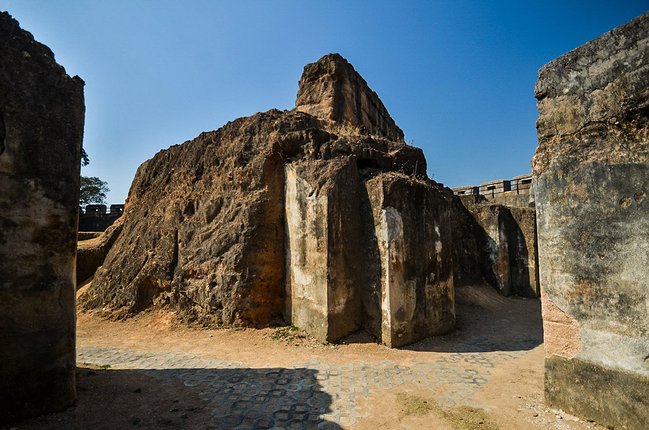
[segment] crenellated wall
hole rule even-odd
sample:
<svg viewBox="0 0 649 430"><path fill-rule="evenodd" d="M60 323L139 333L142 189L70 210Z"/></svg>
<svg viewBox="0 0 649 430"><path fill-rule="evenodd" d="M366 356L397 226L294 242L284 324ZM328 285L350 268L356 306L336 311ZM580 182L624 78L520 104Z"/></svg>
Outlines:
<svg viewBox="0 0 649 430"><path fill-rule="evenodd" d="M93 204L91 205L86 205L85 209L79 207L79 225L78 230L81 232L102 232L104 231L123 215L125 204L111 204L108 212L106 205L100 204Z"/></svg>

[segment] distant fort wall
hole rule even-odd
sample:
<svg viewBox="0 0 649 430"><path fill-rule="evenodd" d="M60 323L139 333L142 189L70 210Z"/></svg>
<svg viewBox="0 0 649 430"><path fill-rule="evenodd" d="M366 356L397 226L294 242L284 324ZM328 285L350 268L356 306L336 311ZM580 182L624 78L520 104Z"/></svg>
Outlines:
<svg viewBox="0 0 649 430"><path fill-rule="evenodd" d="M100 232L106 230L116 220L121 217L124 211L124 204L112 204L108 207L103 204L92 204L90 205L86 205L85 208L79 207L79 231L84 232Z"/></svg>
<svg viewBox="0 0 649 430"><path fill-rule="evenodd" d="M534 199L534 195L532 187L532 173L517 176L512 179L501 179L485 182L479 185L471 185L452 188L453 193L458 196L473 196L486 199L489 203L515 207L528 207L533 206Z"/></svg>

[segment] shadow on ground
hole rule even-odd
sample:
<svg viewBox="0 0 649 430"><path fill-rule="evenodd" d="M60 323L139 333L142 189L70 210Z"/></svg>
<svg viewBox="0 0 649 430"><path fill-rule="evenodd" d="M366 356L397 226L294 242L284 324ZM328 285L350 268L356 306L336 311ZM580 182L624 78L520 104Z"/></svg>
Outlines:
<svg viewBox="0 0 649 430"><path fill-rule="evenodd" d="M77 405L61 413L52 414L13 424L16 429L158 429L162 428L215 429L268 429L274 427L290 429L341 429L337 424L322 419L320 415L330 412L331 396L323 391L317 379L317 371L310 369L262 368L201 369L193 368L153 370L138 369L118 370L103 369L88 365L77 368L77 382L79 397Z"/></svg>
<svg viewBox="0 0 649 430"><path fill-rule="evenodd" d="M461 352L522 351L531 350L543 343L543 333L540 300L516 297L504 297L500 295L489 285L460 287L456 289L456 313L457 323L456 330L448 335L429 338L415 344L401 348L405 350L433 352Z"/></svg>

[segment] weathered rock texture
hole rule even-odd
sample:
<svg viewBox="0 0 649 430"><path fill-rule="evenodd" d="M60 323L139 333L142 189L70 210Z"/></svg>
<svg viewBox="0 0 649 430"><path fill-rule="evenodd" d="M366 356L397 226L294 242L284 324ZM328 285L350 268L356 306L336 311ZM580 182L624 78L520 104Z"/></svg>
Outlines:
<svg viewBox="0 0 649 430"><path fill-rule="evenodd" d="M486 199L479 195L464 195L455 197L455 206L456 218L453 233L455 238L454 242L456 281L457 285L470 285L485 281L496 288L501 294L508 296L513 294L525 297L539 297L540 293L538 277L536 228L535 208L529 207L505 206Z"/></svg>
<svg viewBox="0 0 649 430"><path fill-rule="evenodd" d="M453 328L455 323L454 300L452 234L450 229L452 213L452 194L450 190L431 186L429 182L415 179L396 173L383 173L367 181L365 185L372 212L377 251L372 257L376 263L367 265L365 270L375 269L375 279L379 287L381 304L377 308L381 309L380 332L376 332L376 325L372 326L374 334L387 346L396 347L409 344L435 334L442 334Z"/></svg>
<svg viewBox="0 0 649 430"><path fill-rule="evenodd" d="M195 139L157 154L139 168L126 204L123 230L82 300L84 308L101 308L115 316L126 316L152 306L166 306L188 319L208 324L243 325L265 324L284 319L304 328L321 340L333 341L380 320L383 288L395 291L406 287L416 295L407 302L388 302L393 323L408 326L399 329L409 341L450 329L454 321L450 251L449 191L426 178L426 164L422 151L404 144L402 134L374 92L343 58L333 53L306 67L300 83L297 106L292 112L273 110L233 121L216 131L204 133ZM403 230L408 232L401 245L413 256L417 246L427 246L425 239L436 239L444 251L427 253L403 267L383 271L393 254L378 255L372 212L386 210L402 214ZM397 194L370 200L364 182L387 172L420 179L400 182L400 188L426 201L399 202ZM397 270L404 270L399 281L382 282L381 275L397 277ZM427 231L424 239L417 236L417 230ZM425 280L413 281L420 274Z"/></svg>
<svg viewBox="0 0 649 430"><path fill-rule="evenodd" d="M649 210L647 195L649 191L649 13L634 20L553 61L541 69L536 87L539 115L537 124L539 145L533 160L537 216L546 359L546 401L574 414L617 428L645 429L649 419Z"/></svg>
<svg viewBox="0 0 649 430"><path fill-rule="evenodd" d="M45 46L37 42L6 13L1 12L0 20L0 422L62 409L75 401L75 260L77 232L80 146L82 141L84 117L83 81L77 77L71 79L55 61L52 52Z"/></svg>
<svg viewBox="0 0 649 430"><path fill-rule="evenodd" d="M94 237L79 241L77 248L76 270L77 288L85 281L92 277L96 271L103 263L110 249L119 235L123 224L119 218L114 223L103 232Z"/></svg>
<svg viewBox="0 0 649 430"><path fill-rule="evenodd" d="M333 341L361 328L361 292L358 288L362 281L361 274L363 269L362 248L363 229L358 208L360 185L360 177L354 160L348 156L332 160L307 160L288 165L286 171L287 299L287 317L296 325L305 329L318 338Z"/></svg>
<svg viewBox="0 0 649 430"><path fill-rule="evenodd" d="M370 89L365 81L343 57L338 54L329 54L316 63L306 65L300 81L296 104L296 109L301 112L305 112L333 123L337 127L348 126L346 131L362 135L375 135L394 141L403 142L404 138L403 132L395 123L376 93Z"/></svg>

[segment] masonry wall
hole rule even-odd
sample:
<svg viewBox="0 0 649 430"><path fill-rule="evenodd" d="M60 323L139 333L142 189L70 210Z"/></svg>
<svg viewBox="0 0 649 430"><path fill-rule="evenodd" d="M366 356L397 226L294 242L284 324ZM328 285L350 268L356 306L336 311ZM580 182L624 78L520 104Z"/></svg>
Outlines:
<svg viewBox="0 0 649 430"><path fill-rule="evenodd" d="M545 393L547 402L579 416L616 428L643 429L649 421L649 238L649 63L649 13L553 61L540 70L536 88L539 116L537 124L539 143L533 162L537 217L540 277L542 296L546 360Z"/></svg>
<svg viewBox="0 0 649 430"><path fill-rule="evenodd" d="M83 81L78 77L70 78L54 60L53 54L47 47L36 42L30 34L20 29L17 22L4 12L0 16L0 423L65 408L75 401L75 259L77 236L80 146L82 141L84 118Z"/></svg>

